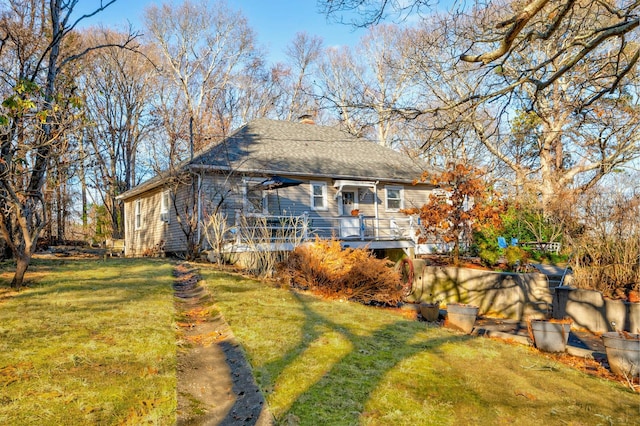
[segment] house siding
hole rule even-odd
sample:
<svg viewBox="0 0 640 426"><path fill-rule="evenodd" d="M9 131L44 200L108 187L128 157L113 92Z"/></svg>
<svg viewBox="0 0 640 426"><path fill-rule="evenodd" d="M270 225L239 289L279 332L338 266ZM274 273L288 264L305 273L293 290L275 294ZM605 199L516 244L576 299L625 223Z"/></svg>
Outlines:
<svg viewBox="0 0 640 426"><path fill-rule="evenodd" d="M168 224L160 219L161 213L161 198L163 191L162 187L125 201L125 255L130 256L139 256L143 254L146 249L151 249L162 241L166 241L171 222L175 221L175 213L169 208L169 213L170 223ZM135 205L137 200L140 200L141 206L141 221L140 228L136 230L135 223Z"/></svg>
<svg viewBox="0 0 640 426"><path fill-rule="evenodd" d="M171 195L172 202L169 211L169 224L161 220L161 199L164 188L157 188L125 200L125 222L126 256L140 256L163 241L166 252L184 252L186 248L186 238L178 221L176 208L182 215L190 197L191 185L181 185ZM265 191L265 197L267 201L267 215L300 216L306 213L309 217L311 230L324 237L331 236L331 228L339 227L339 217L350 217L350 212L345 212L340 216L339 211L340 197L336 197L338 189L333 186L333 179L309 178L282 175L302 181L301 185ZM218 205L227 218L229 226L236 225L236 215L246 213L243 191L243 176L232 176L220 174L201 175L200 199L201 219L206 222L207 216L213 213ZM404 185L393 182L378 182L375 196L372 188L357 188L358 196L358 208L361 214L370 219L375 217L377 202L378 219L383 220L407 218L402 212L390 212L385 210L385 186L402 187L404 208L418 207L428 202L431 187L427 185ZM327 210L315 210L311 208L311 182L325 182L327 187ZM142 225L140 229L135 230L135 203L136 199L141 199ZM201 239L204 248L210 247L203 229ZM344 187L345 191L355 188Z"/></svg>

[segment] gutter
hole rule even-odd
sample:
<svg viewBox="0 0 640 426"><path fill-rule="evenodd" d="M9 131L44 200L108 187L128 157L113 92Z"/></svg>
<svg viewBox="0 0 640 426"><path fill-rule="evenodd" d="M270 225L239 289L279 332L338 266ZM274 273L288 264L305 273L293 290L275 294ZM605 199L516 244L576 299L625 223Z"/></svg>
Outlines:
<svg viewBox="0 0 640 426"><path fill-rule="evenodd" d="M226 166L223 167L203 165L190 165L189 168L195 170L206 171L233 172L238 174L245 173L250 173L262 175L287 175L301 177L319 178L319 176L329 178L335 180L379 181L407 184L413 185L414 181L413 179L406 179L390 177L376 176L365 176L347 175L333 174L327 175L311 174L307 172L294 172L283 170L253 169L236 169ZM416 185L424 184L422 185L434 186L430 184L423 182L417 182Z"/></svg>
<svg viewBox="0 0 640 426"><path fill-rule="evenodd" d="M201 241L201 232L202 210L202 199L201 195L202 185L202 176L199 172L197 175L197 183L198 187L197 192L197 220L196 229L197 241L199 245Z"/></svg>

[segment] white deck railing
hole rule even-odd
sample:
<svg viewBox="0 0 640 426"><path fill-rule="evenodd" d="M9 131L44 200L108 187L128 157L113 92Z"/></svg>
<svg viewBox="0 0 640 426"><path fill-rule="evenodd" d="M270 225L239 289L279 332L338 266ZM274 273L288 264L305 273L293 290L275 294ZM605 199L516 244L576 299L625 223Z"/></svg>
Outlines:
<svg viewBox="0 0 640 426"><path fill-rule="evenodd" d="M311 216L306 213L300 216L256 215L244 215L237 213L232 231L237 242L252 240L293 243L310 240L317 236L323 238L330 238L334 237L341 240L379 241L392 240L408 240L415 241L418 224L415 218L410 216L400 216L396 218L377 218L363 215L344 217L325 217Z"/></svg>

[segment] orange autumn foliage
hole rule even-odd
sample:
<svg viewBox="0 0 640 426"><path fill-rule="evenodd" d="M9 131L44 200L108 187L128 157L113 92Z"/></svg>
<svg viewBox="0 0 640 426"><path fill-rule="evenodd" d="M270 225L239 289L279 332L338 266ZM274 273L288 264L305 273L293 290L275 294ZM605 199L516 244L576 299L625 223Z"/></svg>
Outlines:
<svg viewBox="0 0 640 426"><path fill-rule="evenodd" d="M470 244L474 230L477 230L486 225L498 227L502 224L500 215L506 207L501 203L497 202L488 203L488 199L497 199L497 195L490 189L482 178L480 170L467 165L450 163L444 172L437 174L423 173L419 181L430 182L446 191L446 195L440 194L430 194L429 202L420 207L402 210L407 214L416 214L420 216L422 227L421 243L435 240L453 244L452 252L454 263L459 263L460 247L461 242Z"/></svg>
<svg viewBox="0 0 640 426"><path fill-rule="evenodd" d="M316 239L315 242L297 247L289 256L288 260L281 265L280 272L293 287L309 290L329 298L342 298L363 303L377 303L389 305L395 305L402 300L403 290L400 274L393 267L393 263L386 259L376 259L369 250L357 248L342 248L339 241Z"/></svg>

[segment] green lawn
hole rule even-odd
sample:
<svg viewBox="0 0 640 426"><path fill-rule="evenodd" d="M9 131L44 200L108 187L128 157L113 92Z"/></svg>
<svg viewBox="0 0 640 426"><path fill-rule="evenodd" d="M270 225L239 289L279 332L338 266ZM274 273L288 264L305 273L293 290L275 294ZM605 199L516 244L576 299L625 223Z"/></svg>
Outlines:
<svg viewBox="0 0 640 426"><path fill-rule="evenodd" d="M396 312L342 301L327 301L308 295L300 295L251 280L203 269L203 274L218 306L246 351L259 383L277 420L283 424L372 425L526 424L620 425L640 424L640 395L621 385L590 376L555 362L530 348L484 338L469 337L446 329L406 319Z"/></svg>
<svg viewBox="0 0 640 426"><path fill-rule="evenodd" d="M245 349L260 385L279 424L338 425L558 424L640 424L640 397L621 385L592 377L553 361L528 348L483 338L474 338L445 329L406 319L395 312L342 301L327 301L202 267L202 272L219 308ZM32 268L30 288L8 298L8 272L0 275L0 424L22 425L149 424L172 425L176 415L176 328L171 286L171 264L159 260L110 260L104 261L36 261Z"/></svg>
<svg viewBox="0 0 640 426"><path fill-rule="evenodd" d="M174 424L176 409L176 351L171 267L169 263L144 260L114 260L105 261L35 261L27 277L32 285L18 294L0 301L0 425ZM0 283L0 296L9 294L7 287L10 277L5 264Z"/></svg>

